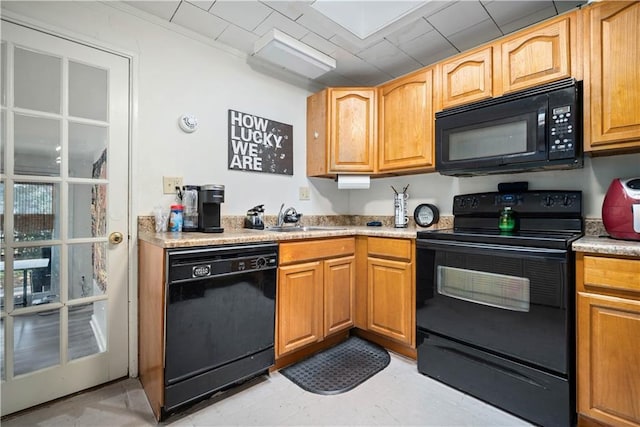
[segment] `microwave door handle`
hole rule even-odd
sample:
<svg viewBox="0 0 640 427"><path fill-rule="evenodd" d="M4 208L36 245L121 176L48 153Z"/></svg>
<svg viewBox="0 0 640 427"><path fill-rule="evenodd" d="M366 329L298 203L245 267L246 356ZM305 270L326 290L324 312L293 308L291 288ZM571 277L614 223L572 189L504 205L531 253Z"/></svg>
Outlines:
<svg viewBox="0 0 640 427"><path fill-rule="evenodd" d="M547 151L546 140L547 142L547 126L546 128L547 113L548 111L546 106L539 108L537 114L537 146L537 153L546 153ZM551 129L548 130L549 136L549 145L553 144L551 136Z"/></svg>

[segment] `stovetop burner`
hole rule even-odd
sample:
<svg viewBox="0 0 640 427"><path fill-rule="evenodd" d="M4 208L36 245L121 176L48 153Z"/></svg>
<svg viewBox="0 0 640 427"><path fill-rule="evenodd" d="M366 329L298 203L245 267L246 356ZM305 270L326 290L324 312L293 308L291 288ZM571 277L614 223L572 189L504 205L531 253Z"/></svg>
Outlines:
<svg viewBox="0 0 640 427"><path fill-rule="evenodd" d="M455 196L453 201L454 229L449 229L418 232L417 238L478 243L566 249L575 240L583 235L582 200L582 193L578 191L551 191L495 192L480 193ZM515 215L517 225L515 231L507 232L500 231L498 227L500 212L505 207L510 207Z"/></svg>

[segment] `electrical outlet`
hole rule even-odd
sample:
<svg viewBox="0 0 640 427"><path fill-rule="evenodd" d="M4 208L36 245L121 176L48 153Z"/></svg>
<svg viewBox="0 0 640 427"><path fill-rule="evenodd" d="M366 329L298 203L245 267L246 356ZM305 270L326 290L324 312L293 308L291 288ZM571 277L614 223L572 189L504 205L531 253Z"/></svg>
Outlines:
<svg viewBox="0 0 640 427"><path fill-rule="evenodd" d="M299 187L299 200L310 200L310 191L309 187Z"/></svg>
<svg viewBox="0 0 640 427"><path fill-rule="evenodd" d="M163 194L176 194L176 187L182 188L183 184L183 177L163 177Z"/></svg>

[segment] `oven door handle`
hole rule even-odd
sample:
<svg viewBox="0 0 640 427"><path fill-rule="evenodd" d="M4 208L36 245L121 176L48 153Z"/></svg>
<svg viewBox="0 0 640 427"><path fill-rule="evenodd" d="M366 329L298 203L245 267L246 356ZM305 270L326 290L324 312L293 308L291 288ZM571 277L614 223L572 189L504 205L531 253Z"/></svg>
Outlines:
<svg viewBox="0 0 640 427"><path fill-rule="evenodd" d="M551 260L566 260L568 251L561 249L541 248L517 246L499 245L478 243L458 242L427 239L416 239L416 245L418 249L438 250L461 253L486 255L494 253L500 256L512 256L534 258L539 258Z"/></svg>

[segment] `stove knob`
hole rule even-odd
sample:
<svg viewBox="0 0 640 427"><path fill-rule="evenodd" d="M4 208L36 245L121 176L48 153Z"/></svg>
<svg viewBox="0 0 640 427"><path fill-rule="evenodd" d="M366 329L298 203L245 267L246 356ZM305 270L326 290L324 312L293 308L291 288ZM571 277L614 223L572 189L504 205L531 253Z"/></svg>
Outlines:
<svg viewBox="0 0 640 427"><path fill-rule="evenodd" d="M550 196L545 196L543 200L544 206L549 207L553 206L554 205L554 201L552 197Z"/></svg>
<svg viewBox="0 0 640 427"><path fill-rule="evenodd" d="M563 198L563 203L562 201L563 206L568 207L572 205L573 204L573 200L567 195L566 194Z"/></svg>
<svg viewBox="0 0 640 427"><path fill-rule="evenodd" d="M256 264L257 268L263 268L266 266L267 262L265 258L257 258L256 260Z"/></svg>
<svg viewBox="0 0 640 427"><path fill-rule="evenodd" d="M471 199L471 207L473 208L477 208L479 206L479 202L478 198L475 197Z"/></svg>

